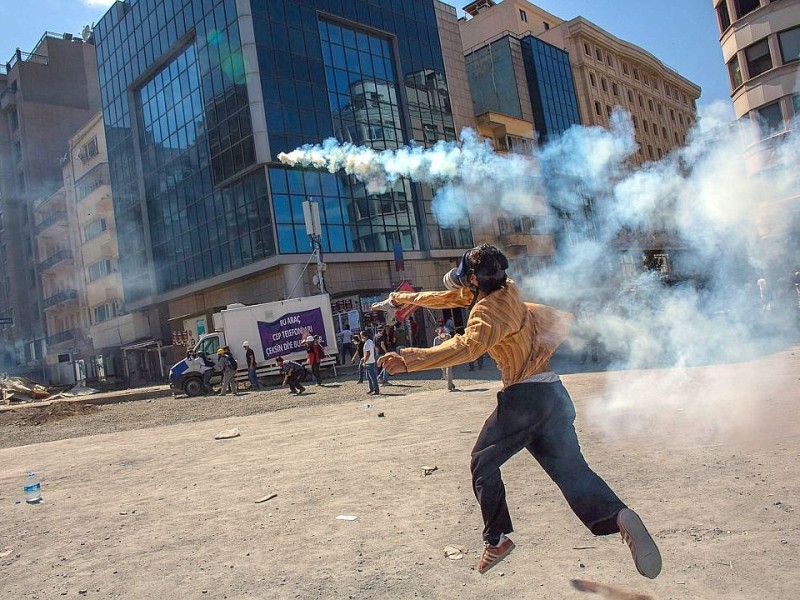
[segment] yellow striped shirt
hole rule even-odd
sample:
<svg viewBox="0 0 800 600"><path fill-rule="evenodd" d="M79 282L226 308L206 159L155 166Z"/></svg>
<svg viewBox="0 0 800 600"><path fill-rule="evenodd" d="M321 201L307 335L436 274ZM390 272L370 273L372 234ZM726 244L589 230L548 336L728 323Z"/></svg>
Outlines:
<svg viewBox="0 0 800 600"><path fill-rule="evenodd" d="M409 372L446 367L473 361L486 352L497 362L505 386L521 382L534 375L549 370L549 361L556 349L568 335L573 315L544 305L524 302L516 285L509 279L507 286L491 293L477 302L470 313L464 333L431 348L406 348L401 351ZM436 292L393 292L390 297L397 304L412 304L434 309L468 307L472 301L472 291L462 288L454 291Z"/></svg>

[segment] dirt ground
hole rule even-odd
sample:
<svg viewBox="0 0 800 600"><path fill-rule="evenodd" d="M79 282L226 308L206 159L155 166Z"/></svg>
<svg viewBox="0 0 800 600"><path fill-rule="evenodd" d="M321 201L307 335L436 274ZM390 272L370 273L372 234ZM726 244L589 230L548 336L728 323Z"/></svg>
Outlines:
<svg viewBox="0 0 800 600"><path fill-rule="evenodd" d="M557 490L530 456L519 454L503 468L518 546L507 560L482 577L473 569L480 547L481 518L469 484L469 452L483 421L493 408L498 384L473 380L460 392L449 394L438 383L398 389L374 399L350 382L342 401L163 425L140 415L140 428L109 429L114 410L107 406L32 426L15 417L0 426L18 436L36 429L38 439L56 439L19 447L9 436L0 450L0 598L21 598L476 598L598 599L570 586L572 578L604 583L651 599L795 599L800 585L800 346L742 363L682 369L577 373L562 377L578 408L577 426L587 460L644 519L663 552L664 570L654 582L638 575L619 536L595 538L576 520ZM34 470L42 477L44 502L34 506L19 502L26 470ZM123 411L157 412L163 404L178 415L180 398L120 404ZM217 441L214 435L236 426L241 436ZM460 561L444 557L447 545L464 549ZM278 496L261 504L254 501L272 493ZM423 477L423 466L438 468ZM56 428L72 422L70 433ZM247 404L247 395L231 401Z"/></svg>

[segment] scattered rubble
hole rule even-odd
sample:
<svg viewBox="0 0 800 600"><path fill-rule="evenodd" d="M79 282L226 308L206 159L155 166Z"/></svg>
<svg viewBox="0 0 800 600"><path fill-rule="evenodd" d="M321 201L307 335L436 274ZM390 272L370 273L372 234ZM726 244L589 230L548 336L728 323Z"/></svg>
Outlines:
<svg viewBox="0 0 800 600"><path fill-rule="evenodd" d="M450 545L449 545L444 548L444 556L451 560L459 560L463 559L466 551L462 548Z"/></svg>
<svg viewBox="0 0 800 600"><path fill-rule="evenodd" d="M234 428L232 429L226 430L219 433L214 436L214 440L229 439L241 436L238 428Z"/></svg>
<svg viewBox="0 0 800 600"><path fill-rule="evenodd" d="M21 377L16 377L3 373L0 377L0 404L14 404L32 402L58 400L56 399L88 395L98 393L98 390L79 384L67 390L62 386L48 388L32 380Z"/></svg>
<svg viewBox="0 0 800 600"><path fill-rule="evenodd" d="M44 400L50 397L53 394L46 387L33 381L20 377L13 377L4 373L0 375L0 403L6 404Z"/></svg>
<svg viewBox="0 0 800 600"><path fill-rule="evenodd" d="M276 497L277 497L277 493L273 493L266 496L259 498L254 501L256 503L262 503L270 500Z"/></svg>

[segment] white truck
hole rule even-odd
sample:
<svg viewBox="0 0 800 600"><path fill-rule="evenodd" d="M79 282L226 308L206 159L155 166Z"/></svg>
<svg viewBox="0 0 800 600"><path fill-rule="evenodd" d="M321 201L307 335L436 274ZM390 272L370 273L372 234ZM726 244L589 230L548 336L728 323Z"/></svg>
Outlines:
<svg viewBox="0 0 800 600"><path fill-rule="evenodd" d="M303 363L307 358L305 341L308 336L319 336L325 354L321 366L335 369L338 351L329 294L296 298L253 305L233 304L213 315L214 332L203 335L194 348L195 352L203 354L216 363L218 349L228 346L238 365L237 381L247 381L247 367L243 342L247 340L256 355L258 378L279 374L276 359L280 356ZM175 390L181 390L189 396L196 396L203 393L202 373L198 367L182 359L170 369L170 385ZM220 373L214 373L212 384L222 379Z"/></svg>

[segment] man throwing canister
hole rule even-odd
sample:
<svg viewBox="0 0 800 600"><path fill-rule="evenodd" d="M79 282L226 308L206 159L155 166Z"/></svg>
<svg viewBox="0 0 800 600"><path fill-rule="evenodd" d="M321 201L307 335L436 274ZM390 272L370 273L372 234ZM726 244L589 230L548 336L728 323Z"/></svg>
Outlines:
<svg viewBox="0 0 800 600"><path fill-rule="evenodd" d="M637 514L626 506L600 477L589 468L581 452L574 426L575 410L571 399L556 373L550 370L549 362L555 350L566 337L572 320L572 315L547 306L524 302L516 285L507 276L508 260L496 247L485 244L465 252L458 267L445 274L444 282L447 292L393 292L386 301L373 305L373 310L394 310L403 305L413 305L436 309L469 307L469 317L464 332L433 348L409 348L383 356L379 362L392 374L447 367L475 360L486 352L498 363L504 386L497 396L497 407L485 422L471 454L472 487L482 512L484 548L476 568L483 574L512 551L515 545L508 536L513 530L500 469L506 461L523 449L527 449L561 490L572 510L594 535L606 535L619 532L631 551L637 569L644 577L655 578L660 572L662 563L658 548Z"/></svg>

